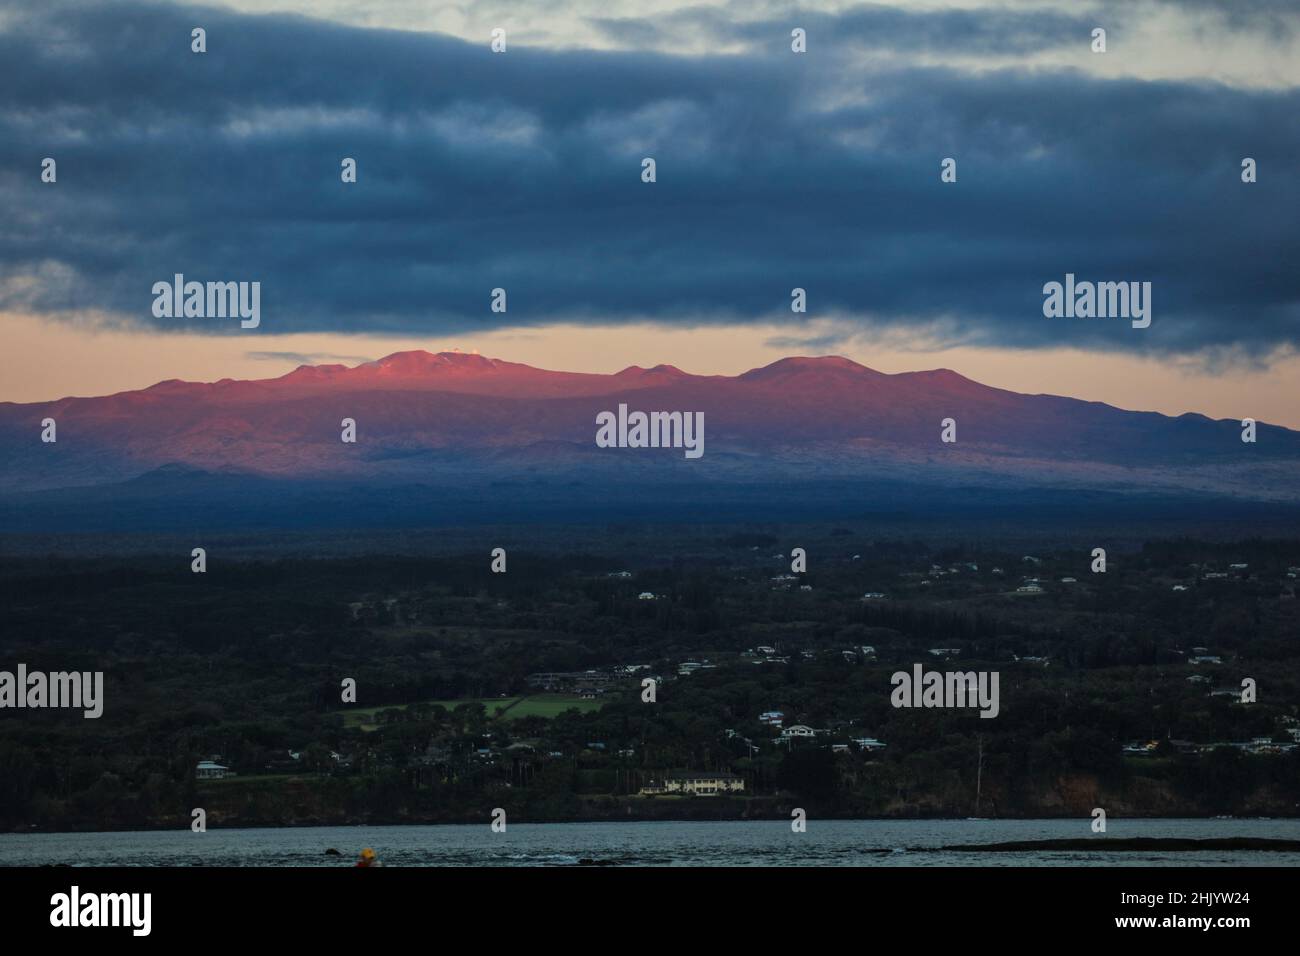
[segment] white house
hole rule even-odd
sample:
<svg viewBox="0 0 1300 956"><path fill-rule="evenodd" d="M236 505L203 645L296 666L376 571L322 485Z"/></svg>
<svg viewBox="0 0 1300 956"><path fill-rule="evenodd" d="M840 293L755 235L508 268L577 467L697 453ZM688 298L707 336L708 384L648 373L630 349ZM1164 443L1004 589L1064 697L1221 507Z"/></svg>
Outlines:
<svg viewBox="0 0 1300 956"><path fill-rule="evenodd" d="M204 760L199 762L196 768L195 775L196 779L219 779L224 778L233 774L228 767L218 764L210 760Z"/></svg>
<svg viewBox="0 0 1300 956"><path fill-rule="evenodd" d="M678 793L691 795L708 796L731 792L742 792L744 788L744 779L734 774L699 771L666 775L661 782L652 783L640 790L640 794L647 795L667 793Z"/></svg>
<svg viewBox="0 0 1300 956"><path fill-rule="evenodd" d="M777 743L788 743L795 738L811 739L816 736L817 731L806 725L802 725L796 724L784 729Z"/></svg>

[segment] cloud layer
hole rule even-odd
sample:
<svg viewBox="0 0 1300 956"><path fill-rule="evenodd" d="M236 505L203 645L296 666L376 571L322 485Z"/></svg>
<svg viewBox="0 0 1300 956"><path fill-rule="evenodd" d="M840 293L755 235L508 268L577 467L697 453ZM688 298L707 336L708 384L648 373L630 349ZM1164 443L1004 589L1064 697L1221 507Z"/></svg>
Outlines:
<svg viewBox="0 0 1300 956"><path fill-rule="evenodd" d="M511 45L505 55L450 36L362 28L301 18L133 3L106 6L57 3L0 13L0 308L233 333L237 322L153 318L151 285L172 278L262 282L262 333L326 331L432 334L569 321L698 323L785 318L795 342L804 319L788 311L792 287L807 289L809 314L870 334L923 336L931 341L1024 348L1070 346L1178 353L1217 349L1261 355L1300 343L1298 90L1103 77L1091 71L945 65L933 55L1012 57L1046 46L1089 45L1087 22L1062 11L905 13L873 7L808 20L809 53L791 54L787 21L747 22L736 32L743 51L689 56ZM1082 279L1152 281L1154 324L1141 332L1121 321L1044 319L1041 287L1070 271ZM207 54L190 53L191 27L207 29ZM1259 183L1241 183L1240 161L1257 159ZM42 158L58 160L58 183L40 182ZM358 183L340 182L342 158L358 160ZM942 158L958 160L958 182L940 183ZM641 159L655 157L659 182L641 183ZM508 313L489 310L494 287L507 289ZM681 29L681 14L644 25L645 30Z"/></svg>

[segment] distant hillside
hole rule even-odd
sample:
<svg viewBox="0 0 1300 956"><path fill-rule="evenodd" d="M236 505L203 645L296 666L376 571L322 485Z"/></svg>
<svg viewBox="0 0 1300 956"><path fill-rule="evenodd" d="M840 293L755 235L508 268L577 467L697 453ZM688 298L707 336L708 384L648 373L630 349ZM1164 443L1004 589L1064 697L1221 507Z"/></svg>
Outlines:
<svg viewBox="0 0 1300 956"><path fill-rule="evenodd" d="M633 487L646 506L702 486L761 490L830 481L861 487L986 488L1004 496L1028 488L1224 498L1279 503L1300 501L1300 432L1260 423L1256 443L1242 443L1240 422L1189 414L1173 417L1050 395L1025 395L980 384L947 369L886 375L841 357L787 358L736 376L694 376L672 366L633 367L611 375L556 372L469 354L414 351L355 366L303 366L279 379L206 383L167 381L139 391L30 404L0 403L0 496L12 501L56 490L116 485L109 497L167 496L208 483L213 489L269 481L264 493L291 509L291 486L376 488L428 486L442 502L491 500L504 481L514 507L570 487L573 504ZM597 415L628 409L704 414L703 455L690 461L681 448L597 447ZM41 421L57 422L57 443L41 442ZM356 443L340 441L342 419L356 421ZM955 420L956 442L940 441L943 420ZM78 493L59 498L75 507Z"/></svg>

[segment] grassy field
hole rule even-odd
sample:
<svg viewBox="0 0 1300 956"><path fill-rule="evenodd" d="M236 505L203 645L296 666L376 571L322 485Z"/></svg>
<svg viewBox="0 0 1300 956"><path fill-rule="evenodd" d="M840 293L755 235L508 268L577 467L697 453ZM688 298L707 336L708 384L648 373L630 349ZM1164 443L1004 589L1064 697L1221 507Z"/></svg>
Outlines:
<svg viewBox="0 0 1300 956"><path fill-rule="evenodd" d="M560 694L538 694L521 698L519 703L509 709L504 715L505 719L514 719L526 717L535 717L552 718L570 709L575 709L583 713L597 712L604 703L599 700L584 700L578 697Z"/></svg>
<svg viewBox="0 0 1300 956"><path fill-rule="evenodd" d="M598 700L584 700L576 696L560 694L538 694L521 697L465 699L459 700L439 700L424 702L430 705L441 707L450 711L463 704L482 704L489 718L509 720L530 717L552 718L569 709L575 709L586 714L599 710L603 703ZM380 707L348 709L341 712L345 727L356 728L369 732L377 729L376 714L386 710L406 710L407 704Z"/></svg>

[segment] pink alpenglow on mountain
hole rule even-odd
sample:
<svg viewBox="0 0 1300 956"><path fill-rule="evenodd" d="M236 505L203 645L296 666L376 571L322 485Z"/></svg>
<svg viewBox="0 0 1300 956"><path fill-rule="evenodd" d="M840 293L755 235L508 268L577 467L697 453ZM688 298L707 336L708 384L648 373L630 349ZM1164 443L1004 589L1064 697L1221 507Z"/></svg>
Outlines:
<svg viewBox="0 0 1300 956"><path fill-rule="evenodd" d="M0 477L9 493L128 481L165 466L276 479L451 484L521 478L623 482L918 481L941 486L964 482L1219 493L1264 500L1296 500L1300 433L1260 423L1254 444L1241 441L1241 423L1189 414L1172 417L1050 395L1026 395L980 384L947 369L886 375L841 357L787 358L736 376L694 375L672 366L630 367L611 375L552 371L473 354L412 351L357 365L304 366L276 379L195 383L169 380L139 391L30 404L0 403ZM633 410L689 413L708 422L708 454L692 459L675 447L599 447L597 417L624 405ZM41 421L57 422L57 443L40 441ZM344 418L355 420L356 442L340 441ZM955 421L956 442L940 440L944 419Z"/></svg>

